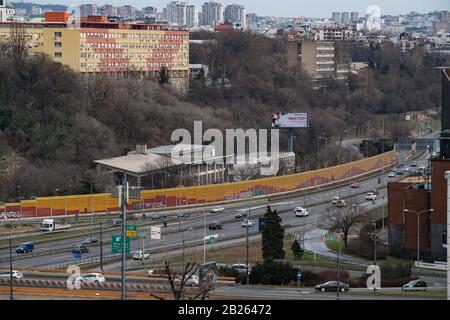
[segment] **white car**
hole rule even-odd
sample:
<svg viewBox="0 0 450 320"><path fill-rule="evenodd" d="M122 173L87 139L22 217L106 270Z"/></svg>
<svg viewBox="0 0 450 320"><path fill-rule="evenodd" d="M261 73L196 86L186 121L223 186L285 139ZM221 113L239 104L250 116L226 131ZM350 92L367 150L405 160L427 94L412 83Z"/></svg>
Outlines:
<svg viewBox="0 0 450 320"><path fill-rule="evenodd" d="M372 201L377 199L377 195L371 192L370 192L366 194L366 200Z"/></svg>
<svg viewBox="0 0 450 320"><path fill-rule="evenodd" d="M396 173L392 171L390 173L389 171L388 177L391 178L395 177L396 175Z"/></svg>
<svg viewBox="0 0 450 320"><path fill-rule="evenodd" d="M309 216L309 210L305 208L300 207L296 207L294 210L295 215L296 217L300 217Z"/></svg>
<svg viewBox="0 0 450 320"><path fill-rule="evenodd" d="M23 278L23 274L21 272L14 270L12 270L12 278L18 280ZM11 274L9 270L4 270L6 271L0 271L0 278L7 278L9 279Z"/></svg>
<svg viewBox="0 0 450 320"><path fill-rule="evenodd" d="M333 197L332 200L332 204L335 205L337 204L340 199L340 197L336 196L337 197Z"/></svg>
<svg viewBox="0 0 450 320"><path fill-rule="evenodd" d="M219 213L224 211L226 209L223 207L215 207L211 209L211 213Z"/></svg>
<svg viewBox="0 0 450 320"><path fill-rule="evenodd" d="M76 281L77 281L81 283L105 283L106 280L105 279L103 275L99 273L91 273L77 278Z"/></svg>
<svg viewBox="0 0 450 320"><path fill-rule="evenodd" d="M192 286L192 287L200 285L199 284L199 280L198 276L194 275L192 275L189 279L185 280L185 286ZM176 285L181 285L181 281L182 279L181 277L176 279L175 278L174 283Z"/></svg>
<svg viewBox="0 0 450 320"><path fill-rule="evenodd" d="M246 220L248 221L244 221L242 224L242 227L252 227L256 226L256 225L255 221L250 220Z"/></svg>
<svg viewBox="0 0 450 320"><path fill-rule="evenodd" d="M135 253L133 255L133 259L136 260L142 260L144 257L144 259L148 259L150 258L150 254L149 253L145 253L143 258L142 251L135 251Z"/></svg>

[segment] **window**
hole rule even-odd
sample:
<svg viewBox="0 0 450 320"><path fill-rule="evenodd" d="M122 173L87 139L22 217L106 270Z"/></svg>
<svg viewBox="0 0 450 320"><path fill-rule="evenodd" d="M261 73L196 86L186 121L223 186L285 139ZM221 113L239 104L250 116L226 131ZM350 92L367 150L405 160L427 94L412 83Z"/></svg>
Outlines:
<svg viewBox="0 0 450 320"><path fill-rule="evenodd" d="M55 58L62 58L62 53L60 52L55 52Z"/></svg>
<svg viewBox="0 0 450 320"><path fill-rule="evenodd" d="M60 32L54 32L54 36L57 38L58 38L62 37L62 33Z"/></svg>
<svg viewBox="0 0 450 320"><path fill-rule="evenodd" d="M62 47L62 43L60 42L55 42L54 45L55 48L61 48Z"/></svg>

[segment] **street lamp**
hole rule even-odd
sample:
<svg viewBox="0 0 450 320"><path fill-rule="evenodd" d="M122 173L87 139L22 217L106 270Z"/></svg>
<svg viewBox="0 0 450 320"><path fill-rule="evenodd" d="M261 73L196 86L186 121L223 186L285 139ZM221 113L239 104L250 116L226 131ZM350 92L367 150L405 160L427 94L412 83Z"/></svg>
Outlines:
<svg viewBox="0 0 450 320"><path fill-rule="evenodd" d="M92 180L81 179L80 181L88 182L90 185L90 196L91 216L91 240L93 236L93 227L92 223L93 215L93 191L92 184L93 186Z"/></svg>
<svg viewBox="0 0 450 320"><path fill-rule="evenodd" d="M420 253L419 249L420 241L419 243L420 237L419 238L420 232L420 221L419 223L420 214L427 212L431 213L434 212L434 209L425 210L420 212L414 211L415 210L404 209L405 214L406 213L410 213L409 212L417 214L417 266L419 274L420 272L420 259L419 261Z"/></svg>
<svg viewBox="0 0 450 320"><path fill-rule="evenodd" d="M204 265L206 262L206 212L202 207L202 209L204 216L204 230L203 247L203 261Z"/></svg>
<svg viewBox="0 0 450 320"><path fill-rule="evenodd" d="M183 231L183 255L182 253L183 261L183 274L185 270L185 235L186 231L196 231L192 227L188 229Z"/></svg>

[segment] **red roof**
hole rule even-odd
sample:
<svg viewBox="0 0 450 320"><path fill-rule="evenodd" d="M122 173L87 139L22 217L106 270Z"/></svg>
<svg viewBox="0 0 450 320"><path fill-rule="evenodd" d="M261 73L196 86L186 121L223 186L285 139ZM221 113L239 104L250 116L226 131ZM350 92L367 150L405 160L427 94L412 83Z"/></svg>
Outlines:
<svg viewBox="0 0 450 320"><path fill-rule="evenodd" d="M215 26L214 30L217 31L221 31L234 30L233 25L227 24L220 24L216 26Z"/></svg>

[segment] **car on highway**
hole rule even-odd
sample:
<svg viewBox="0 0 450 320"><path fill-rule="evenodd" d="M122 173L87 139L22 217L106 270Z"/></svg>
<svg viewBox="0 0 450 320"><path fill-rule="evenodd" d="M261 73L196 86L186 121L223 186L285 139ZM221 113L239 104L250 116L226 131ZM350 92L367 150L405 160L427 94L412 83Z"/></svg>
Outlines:
<svg viewBox="0 0 450 320"><path fill-rule="evenodd" d="M157 214L153 216L152 215L152 220L159 220L167 218L168 217L164 214Z"/></svg>
<svg viewBox="0 0 450 320"><path fill-rule="evenodd" d="M213 213L220 213L224 211L226 209L223 207L215 207L211 209L210 212Z"/></svg>
<svg viewBox="0 0 450 320"><path fill-rule="evenodd" d="M417 161L414 161L411 163L411 167L416 167L417 165Z"/></svg>
<svg viewBox="0 0 450 320"><path fill-rule="evenodd" d="M372 193L373 193L373 194L378 196L379 195L379 191L376 189L372 189L368 191Z"/></svg>
<svg viewBox="0 0 450 320"><path fill-rule="evenodd" d="M341 198L337 196L336 196L332 198L332 203L331 201L332 205L336 205Z"/></svg>
<svg viewBox="0 0 450 320"><path fill-rule="evenodd" d="M139 260L148 259L150 258L150 254L149 253L145 253L143 257L143 255L141 250L137 250L139 251L135 251L133 255L133 259L135 260Z"/></svg>
<svg viewBox="0 0 450 320"><path fill-rule="evenodd" d="M27 242L25 243L21 243L16 249L16 253L22 253L33 252L34 248L34 244L31 242Z"/></svg>
<svg viewBox="0 0 450 320"><path fill-rule="evenodd" d="M409 282L402 286L402 291L426 291L427 287L427 286L426 282L420 279L416 279Z"/></svg>
<svg viewBox="0 0 450 320"><path fill-rule="evenodd" d="M80 253L89 252L89 247L87 245L83 244L76 244L73 246L72 253Z"/></svg>
<svg viewBox="0 0 450 320"><path fill-rule="evenodd" d="M296 207L295 209L294 207L294 212L296 217L300 217L309 216L309 210L305 208L301 207Z"/></svg>
<svg viewBox="0 0 450 320"><path fill-rule="evenodd" d="M373 201L377 199L377 195L373 194L375 193L369 192L367 193L366 194L365 199L369 201Z"/></svg>
<svg viewBox="0 0 450 320"><path fill-rule="evenodd" d="M96 237L93 236L88 238L84 240L83 240L81 244L89 245L93 243L96 243L100 240Z"/></svg>
<svg viewBox="0 0 450 320"><path fill-rule="evenodd" d="M247 209L243 209L245 210L239 210L237 214L235 216L236 219L247 217L249 213L249 210Z"/></svg>
<svg viewBox="0 0 450 320"><path fill-rule="evenodd" d="M389 171L388 177L391 178L395 177L396 175L396 173L392 171L390 173Z"/></svg>
<svg viewBox="0 0 450 320"><path fill-rule="evenodd" d="M346 205L346 201L343 199L339 199L337 203L336 202L336 207L345 207Z"/></svg>
<svg viewBox="0 0 450 320"><path fill-rule="evenodd" d="M322 284L316 285L315 288L316 291L326 292L327 291L337 291L338 289L338 285L337 287L338 282L336 281L329 281ZM348 291L350 287L349 285L342 282L339 282L339 291L344 292L344 291Z"/></svg>
<svg viewBox="0 0 450 320"><path fill-rule="evenodd" d="M247 227L249 228L254 227L256 226L256 222L251 220L247 220L242 223L242 227Z"/></svg>
<svg viewBox="0 0 450 320"><path fill-rule="evenodd" d="M185 286L189 286L194 287L199 285L199 280L198 276L194 275L191 276L191 277L186 280L185 281ZM176 285L181 285L182 279L181 277L176 279L175 278L174 283Z"/></svg>
<svg viewBox="0 0 450 320"><path fill-rule="evenodd" d="M23 274L21 272L14 270L12 270L12 278L18 280L23 278ZM0 271L0 278L8 278L8 280L11 276L11 274L9 270L3 270L5 271Z"/></svg>
<svg viewBox="0 0 450 320"><path fill-rule="evenodd" d="M399 175L403 175L404 174L403 170L399 169L400 170L397 170L396 174Z"/></svg>
<svg viewBox="0 0 450 320"><path fill-rule="evenodd" d="M186 211L182 211L178 213L177 216L179 218L181 218L190 217L190 213Z"/></svg>
<svg viewBox="0 0 450 320"><path fill-rule="evenodd" d="M209 223L208 228L210 230L218 230L222 229L222 224L221 224L218 222L211 222L213 223Z"/></svg>
<svg viewBox="0 0 450 320"><path fill-rule="evenodd" d="M360 188L360 184L356 182L354 184L353 182L350 186L350 188Z"/></svg>
<svg viewBox="0 0 450 320"><path fill-rule="evenodd" d="M79 277L75 280L81 283L104 283L106 282L105 278L102 274L98 273L90 273Z"/></svg>
<svg viewBox="0 0 450 320"><path fill-rule="evenodd" d="M111 222L112 226L121 226L122 222L122 220L120 219L113 219Z"/></svg>

